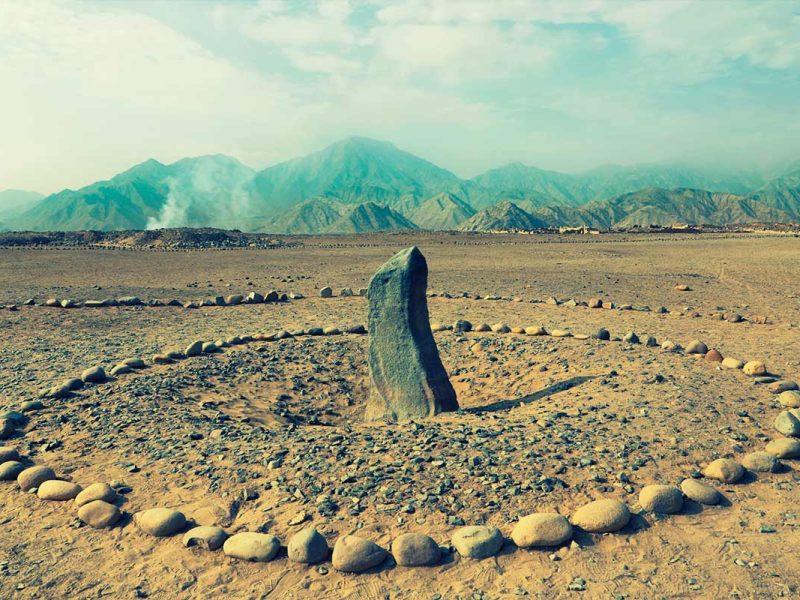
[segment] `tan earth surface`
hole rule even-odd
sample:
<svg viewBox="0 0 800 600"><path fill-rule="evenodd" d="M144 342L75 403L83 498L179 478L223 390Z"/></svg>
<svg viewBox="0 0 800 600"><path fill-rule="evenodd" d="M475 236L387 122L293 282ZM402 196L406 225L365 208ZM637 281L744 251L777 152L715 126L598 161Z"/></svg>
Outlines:
<svg viewBox="0 0 800 600"><path fill-rule="evenodd" d="M66 399L46 398L12 438L0 442L85 488L96 481L114 483L125 515L112 529L94 529L79 522L74 501L46 501L8 481L0 481L0 598L303 598L326 599L441 598L795 598L800 592L800 473L797 460L784 460L780 473L748 473L741 484L712 483L725 498L718 507L686 502L679 515L657 516L641 511L638 492L648 484L678 485L718 457L741 458L781 436L772 427L780 408L776 395L741 372L692 356L620 341L630 331L683 345L699 339L728 357L764 361L769 372L794 381L800 380L800 238L786 236L578 237L400 234L362 237L299 238L303 246L279 249L166 251L62 249L0 249L0 302L20 308L1 311L0 403L13 411L45 390L98 364L108 370L125 358L142 357L148 368L85 387ZM153 364L152 356L193 342L314 327L366 324L366 298L338 296L342 287L365 288L372 273L395 252L416 243L428 260L431 321L563 329L578 335L609 329L613 341L517 334L436 332L435 338L463 410L419 422L390 425L361 423L368 386L366 336L349 334L254 342L167 364ZM387 548L400 533L425 532L446 548L460 524L497 526L508 539L517 519L538 510L570 516L585 503L605 497L622 499L635 515L621 532L598 535L575 530L573 541L559 548L521 550L508 540L498 557L474 561L446 551L439 566L412 568L386 563L362 575L337 573L328 562L308 567L287 561L285 545L293 534L314 523L332 548L339 535L354 534ZM198 547L184 548L180 537L154 538L138 529L132 514L155 506L180 510L193 523L277 535L284 547L270 563L247 563ZM52 308L20 305L27 299L72 298L80 301L125 296L187 300L273 289L307 296L285 303L187 309L178 307ZM633 310L594 309L544 302L549 297L587 301L595 296ZM319 299L318 288L332 286L335 298ZM720 315L741 314L744 322L723 321ZM475 300L474 294L504 299Z"/></svg>

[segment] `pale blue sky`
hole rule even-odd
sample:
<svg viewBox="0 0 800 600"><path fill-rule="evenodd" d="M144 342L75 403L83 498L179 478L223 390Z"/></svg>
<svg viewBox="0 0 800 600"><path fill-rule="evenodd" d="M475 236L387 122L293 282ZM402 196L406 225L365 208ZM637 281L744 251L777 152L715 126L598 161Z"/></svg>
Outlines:
<svg viewBox="0 0 800 600"><path fill-rule="evenodd" d="M683 160L761 166L800 158L800 1L755 2L658 0L654 2L406 0L391 2L210 2L4 0L0 5L0 186L52 191L105 178L151 156L166 162L185 156L223 152L257 168L318 149L353 133L387 140L466 177L514 160L546 168L575 171L603 164Z"/></svg>

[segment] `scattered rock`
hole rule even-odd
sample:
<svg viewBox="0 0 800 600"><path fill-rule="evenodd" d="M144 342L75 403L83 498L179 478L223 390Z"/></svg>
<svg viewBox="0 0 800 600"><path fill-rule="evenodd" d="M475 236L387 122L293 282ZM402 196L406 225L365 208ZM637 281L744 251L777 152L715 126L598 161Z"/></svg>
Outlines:
<svg viewBox="0 0 800 600"><path fill-rule="evenodd" d="M600 328L594 335L593 337L598 340L604 341L608 341L611 339L610 332L604 328Z"/></svg>
<svg viewBox="0 0 800 600"><path fill-rule="evenodd" d="M344 535L339 537L334 547L332 555L332 564L335 569L342 572L359 573L379 565L387 558L387 552L372 541L352 535ZM373 292L370 287L370 297Z"/></svg>
<svg viewBox="0 0 800 600"><path fill-rule="evenodd" d="M789 411L781 411L775 420L774 425L775 429L785 436L790 437L800 437L800 420L793 414Z"/></svg>
<svg viewBox="0 0 800 600"><path fill-rule="evenodd" d="M306 564L315 564L323 561L327 558L330 551L326 539L313 526L309 526L294 535L290 540L287 547L288 557L290 561Z"/></svg>
<svg viewBox="0 0 800 600"><path fill-rule="evenodd" d="M117 493L109 484L97 482L90 485L78 493L75 499L75 504L79 507L94 501L99 500L113 504L117 499Z"/></svg>
<svg viewBox="0 0 800 600"><path fill-rule="evenodd" d="M640 341L638 336L634 331L630 331L623 337L623 341L633 344L638 344Z"/></svg>
<svg viewBox="0 0 800 600"><path fill-rule="evenodd" d="M706 344L698 340L693 340L688 343L685 349L685 354L697 354L704 355L708 352L708 348Z"/></svg>
<svg viewBox="0 0 800 600"><path fill-rule="evenodd" d="M768 385L768 391L775 394L781 394L789 392L798 390L798 385L796 382L788 380L778 380Z"/></svg>
<svg viewBox="0 0 800 600"><path fill-rule="evenodd" d="M719 363L723 362L723 357L720 352L716 349L710 349L705 355L704 359L709 362Z"/></svg>
<svg viewBox="0 0 800 600"><path fill-rule="evenodd" d="M775 472L779 469L780 463L775 455L769 452L763 451L757 451L746 454L742 459L742 464L745 468L754 472L771 473Z"/></svg>
<svg viewBox="0 0 800 600"><path fill-rule="evenodd" d="M513 529L511 538L517 546L522 548L560 545L572 537L572 526L566 518L556 513L534 513L520 519Z"/></svg>
<svg viewBox="0 0 800 600"><path fill-rule="evenodd" d="M18 452L15 448L8 446L0 446L0 463L3 463L7 461L13 461L17 460L21 457Z"/></svg>
<svg viewBox="0 0 800 600"><path fill-rule="evenodd" d="M106 374L103 368L98 366L84 370L81 374L81 381L88 383L100 383L106 381Z"/></svg>
<svg viewBox="0 0 800 600"><path fill-rule="evenodd" d="M165 537L173 535L182 529L186 523L186 519L183 513L172 509L164 508L154 508L139 512L134 515L134 520L140 529L147 534L157 537Z"/></svg>
<svg viewBox="0 0 800 600"><path fill-rule="evenodd" d="M95 500L81 506L78 511L78 518L86 524L94 528L102 528L111 527L121 518L121 512L115 505L99 500Z"/></svg>
<svg viewBox="0 0 800 600"><path fill-rule="evenodd" d="M535 336L544 336L549 334L543 326L529 326L524 329L524 333L528 335Z"/></svg>
<svg viewBox="0 0 800 600"><path fill-rule="evenodd" d="M418 533L406 533L398 536L391 544L391 551L394 558L398 565L411 567L418 566L431 566L435 565L439 562L441 554L441 550L438 544L430 537L424 534Z"/></svg>
<svg viewBox="0 0 800 600"><path fill-rule="evenodd" d="M74 499L81 491L81 486L71 482L53 479L42 482L37 489L37 496L41 499L55 501L64 501Z"/></svg>
<svg viewBox="0 0 800 600"><path fill-rule="evenodd" d="M458 333L466 332L470 332L472 329L472 325L469 321L465 320L457 320L453 325L453 330Z"/></svg>
<svg viewBox="0 0 800 600"><path fill-rule="evenodd" d="M352 288L346 287L341 289L340 294L341 297L350 297L354 296Z"/></svg>
<svg viewBox="0 0 800 600"><path fill-rule="evenodd" d="M333 296L333 292L332 288L326 286L326 287L321 288L319 291L319 296L322 298L330 298Z"/></svg>
<svg viewBox="0 0 800 600"><path fill-rule="evenodd" d="M742 369L745 365L744 361L739 360L731 357L725 357L721 363L723 368L732 369Z"/></svg>
<svg viewBox="0 0 800 600"><path fill-rule="evenodd" d="M736 483L743 477L745 470L742 465L732 459L726 458L720 458L710 463L705 469L703 473L705 477L727 483Z"/></svg>
<svg viewBox="0 0 800 600"><path fill-rule="evenodd" d="M223 549L224 554L230 557L255 562L267 562L273 559L279 550L280 546L280 541L273 535L254 532L243 532L232 535L224 542Z"/></svg>
<svg viewBox="0 0 800 600"><path fill-rule="evenodd" d="M461 556L466 558L483 559L496 555L503 546L504 539L499 529L488 526L468 526L457 529L453 536L451 542L452 545Z"/></svg>
<svg viewBox="0 0 800 600"><path fill-rule="evenodd" d="M617 531L627 525L631 516L628 507L620 501L615 499L600 499L592 502L578 509L572 517L572 524L590 533L605 533Z"/></svg>
<svg viewBox="0 0 800 600"><path fill-rule="evenodd" d="M685 284L676 284L674 288L676 292L677 291L683 292L692 291L691 287Z"/></svg>
<svg viewBox="0 0 800 600"><path fill-rule="evenodd" d="M511 330L507 324L503 323L497 323L491 326L491 331L495 333L509 333Z"/></svg>
<svg viewBox="0 0 800 600"><path fill-rule="evenodd" d="M764 363L760 361L750 361L745 363L742 369L745 374L751 376L756 376L763 375L767 373L766 367Z"/></svg>
<svg viewBox="0 0 800 600"><path fill-rule="evenodd" d="M203 347L204 345L202 340L196 340L187 346L183 353L187 356L200 356L203 352Z"/></svg>
<svg viewBox="0 0 800 600"><path fill-rule="evenodd" d="M228 538L228 534L221 527L213 526L199 526L191 529L185 533L182 539L183 545L187 547L196 546L213 551L221 548Z"/></svg>
<svg viewBox="0 0 800 600"><path fill-rule="evenodd" d="M792 438L779 438L769 442L766 446L765 451L774 455L778 458L786 458L791 459L800 457L800 440ZM2 465L0 465L0 470L2 470Z"/></svg>
<svg viewBox="0 0 800 600"><path fill-rule="evenodd" d="M706 505L717 505L721 499L721 495L716 489L711 486L692 478L686 478L681 484L681 490L686 497L695 502Z"/></svg>
<svg viewBox="0 0 800 600"><path fill-rule="evenodd" d="M554 329L550 331L550 336L558 338L569 337L572 335L569 331L561 329Z"/></svg>
<svg viewBox="0 0 800 600"><path fill-rule="evenodd" d="M24 464L15 460L7 460L0 463L0 480L7 481L16 480L21 472L26 468Z"/></svg>
<svg viewBox="0 0 800 600"><path fill-rule="evenodd" d="M475 329L476 332L487 332L491 331L491 326L485 323L483 323L478 325Z"/></svg>
<svg viewBox="0 0 800 600"><path fill-rule="evenodd" d="M646 486L640 491L639 498L639 503L646 511L661 514L673 514L679 512L683 505L683 496L681 490L673 486L656 484Z"/></svg>
<svg viewBox="0 0 800 600"><path fill-rule="evenodd" d="M45 466L37 465L28 468L20 472L17 478L18 486L24 491L29 491L40 486L45 481L56 479L55 472L50 468Z"/></svg>

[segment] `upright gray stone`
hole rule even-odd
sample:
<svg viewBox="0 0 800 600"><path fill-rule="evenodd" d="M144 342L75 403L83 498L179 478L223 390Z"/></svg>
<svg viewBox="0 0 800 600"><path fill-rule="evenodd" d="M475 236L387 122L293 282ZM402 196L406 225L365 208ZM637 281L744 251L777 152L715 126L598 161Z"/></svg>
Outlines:
<svg viewBox="0 0 800 600"><path fill-rule="evenodd" d="M426 296L428 268L425 259L417 247L411 247L398 253L382 266L371 279L368 292L369 363L371 388L366 410L366 420L400 421L432 416L441 412L459 410L456 395L442 364L430 327Z"/></svg>

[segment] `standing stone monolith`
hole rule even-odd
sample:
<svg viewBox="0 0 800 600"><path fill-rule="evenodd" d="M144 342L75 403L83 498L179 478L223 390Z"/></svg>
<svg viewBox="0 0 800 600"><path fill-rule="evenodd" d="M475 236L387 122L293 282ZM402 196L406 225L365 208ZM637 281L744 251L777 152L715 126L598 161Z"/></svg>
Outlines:
<svg viewBox="0 0 800 600"><path fill-rule="evenodd" d="M426 296L428 270L425 258L417 247L411 247L396 254L375 273L370 282L368 293L368 330L369 336L368 353L371 387L366 409L366 420L401 421L432 416L442 412L459 410L456 395L441 361L430 327Z"/></svg>

